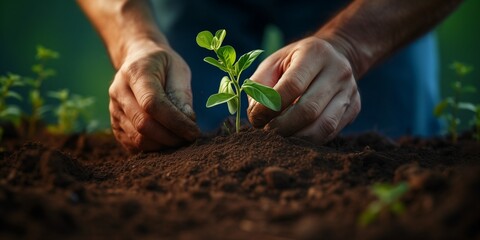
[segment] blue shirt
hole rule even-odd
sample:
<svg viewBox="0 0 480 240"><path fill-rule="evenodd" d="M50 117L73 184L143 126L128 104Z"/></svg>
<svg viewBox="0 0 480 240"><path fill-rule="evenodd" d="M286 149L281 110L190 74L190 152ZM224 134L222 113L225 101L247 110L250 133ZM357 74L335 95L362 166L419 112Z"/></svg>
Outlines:
<svg viewBox="0 0 480 240"><path fill-rule="evenodd" d="M292 42L314 32L343 7L347 5L349 1L271 0L247 0L237 1L203 0L190 1L184 0L155 0L154 4L159 25L173 47L188 63L192 72L192 85L194 108L199 126L206 131L219 127L222 121L229 116L226 104L212 108L205 108L205 102L210 95L217 92L222 73L202 60L205 56L211 56L211 53L197 46L195 39L197 33L204 30L215 31L219 29L227 29L226 43L235 46L238 55L260 47L265 27L269 24L274 24L281 29L286 43ZM432 116L433 107L439 100L437 49L435 35L429 33L399 51L380 65L372 69L358 82L362 105L362 109L355 122L345 128L341 133L351 133L372 130L394 137L409 134L423 136L435 134L439 131L439 121ZM254 65L243 76L249 76L258 65ZM246 100L245 97L241 116L245 118Z"/></svg>

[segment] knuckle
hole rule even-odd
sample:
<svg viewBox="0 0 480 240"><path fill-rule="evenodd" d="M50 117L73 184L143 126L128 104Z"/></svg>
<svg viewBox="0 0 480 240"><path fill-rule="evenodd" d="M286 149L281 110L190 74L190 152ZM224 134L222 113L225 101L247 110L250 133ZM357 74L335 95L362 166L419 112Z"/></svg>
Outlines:
<svg viewBox="0 0 480 240"><path fill-rule="evenodd" d="M140 148L145 144L146 138L144 136L137 132L136 132L132 134L131 139L133 146L137 147L135 148Z"/></svg>
<svg viewBox="0 0 480 240"><path fill-rule="evenodd" d="M330 116L324 116L320 122L320 128L323 134L327 135L326 136L331 134L332 133L337 129L338 123L339 122L337 118Z"/></svg>
<svg viewBox="0 0 480 240"><path fill-rule="evenodd" d="M351 108L355 115L359 114L361 110L361 103L359 98L355 100L354 100L350 106L349 107Z"/></svg>
<svg viewBox="0 0 480 240"><path fill-rule="evenodd" d="M149 114L151 114L158 110L157 100L157 96L151 92L147 92L142 94L139 99L139 104L142 109Z"/></svg>
<svg viewBox="0 0 480 240"><path fill-rule="evenodd" d="M138 132L146 132L148 127L148 119L145 114L141 112L138 112L134 114L131 120L134 127Z"/></svg>
<svg viewBox="0 0 480 240"><path fill-rule="evenodd" d="M110 99L115 99L117 96L118 88L116 82L117 81L113 81L111 85L109 87L108 92ZM115 78L117 78L116 76Z"/></svg>
<svg viewBox="0 0 480 240"><path fill-rule="evenodd" d="M320 106L317 102L313 101L308 101L302 104L299 104L298 109L299 112L298 115L301 119L302 122L313 122L321 113L323 109Z"/></svg>
<svg viewBox="0 0 480 240"><path fill-rule="evenodd" d="M329 56L333 51L334 50L332 46L326 41L322 39L320 39L316 37L312 37L308 39L307 44L311 52L313 50L314 53L321 56Z"/></svg>
<svg viewBox="0 0 480 240"><path fill-rule="evenodd" d="M287 84L285 84L285 90L287 94L292 96L293 97L299 96L304 90L304 83L306 75L302 69L299 69L299 70L289 76L289 80Z"/></svg>
<svg viewBox="0 0 480 240"><path fill-rule="evenodd" d="M339 60L337 67L338 68L337 71L341 79L348 80L353 80L354 82L353 74L353 70L351 66L347 60L345 59L340 61Z"/></svg>

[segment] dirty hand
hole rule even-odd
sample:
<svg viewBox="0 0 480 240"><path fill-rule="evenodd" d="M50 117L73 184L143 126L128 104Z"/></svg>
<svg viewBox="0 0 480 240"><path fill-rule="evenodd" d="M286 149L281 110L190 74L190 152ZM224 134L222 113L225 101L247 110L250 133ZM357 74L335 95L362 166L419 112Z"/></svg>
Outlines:
<svg viewBox="0 0 480 240"><path fill-rule="evenodd" d="M326 41L316 37L308 37L285 47L277 51L262 62L251 78L252 80L268 86L272 86L278 91L282 98L282 112L275 112L270 110L253 100L249 99L249 107L247 111L250 121L254 127L263 127L277 130L281 135L288 136L292 135L305 138L317 143L324 143L334 137L348 124L354 120L361 108L360 97L351 65L347 58Z"/></svg>
<svg viewBox="0 0 480 240"><path fill-rule="evenodd" d="M121 65L109 89L110 102L109 107L113 132L118 141L128 150L133 152L140 151L149 151L178 146L188 141L192 141L198 137L200 132L195 122L195 116L192 108L191 77L190 69L182 58L168 46L150 42L139 42L129 48L125 60Z"/></svg>

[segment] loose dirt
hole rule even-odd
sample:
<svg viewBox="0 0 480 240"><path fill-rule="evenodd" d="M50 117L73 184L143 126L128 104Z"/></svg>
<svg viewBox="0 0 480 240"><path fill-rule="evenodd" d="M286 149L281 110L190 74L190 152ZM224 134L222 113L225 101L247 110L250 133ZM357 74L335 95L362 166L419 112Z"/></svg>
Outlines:
<svg viewBox="0 0 480 240"><path fill-rule="evenodd" d="M191 145L177 150L127 155L109 134L62 136L44 135L33 142L14 138L5 140L0 162L0 239L103 239L309 239L478 239L480 234L480 144L464 136L456 146L441 138L434 139L404 138L393 141L374 133L337 139L324 146L317 146L296 138L286 138L259 130L247 129L238 134L201 138ZM358 224L358 217L376 197L370 191L371 185L378 182L395 183L407 181L411 189L401 198L407 209L399 216L384 210L371 225L363 227Z"/></svg>

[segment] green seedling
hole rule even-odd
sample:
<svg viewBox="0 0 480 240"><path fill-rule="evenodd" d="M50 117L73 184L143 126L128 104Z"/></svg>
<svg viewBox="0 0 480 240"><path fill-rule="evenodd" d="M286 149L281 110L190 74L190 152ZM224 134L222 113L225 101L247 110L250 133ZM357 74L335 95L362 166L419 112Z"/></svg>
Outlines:
<svg viewBox="0 0 480 240"><path fill-rule="evenodd" d="M41 93L41 86L45 80L52 77L56 74L55 70L50 68L46 67L46 63L50 60L59 58L59 54L51 49L48 49L40 45L37 49L36 57L37 63L32 66L32 71L37 75L33 78L27 79L26 83L32 87L29 93L29 98L31 105L31 113L28 119L28 136L32 136L36 131L36 127L38 123L42 118L47 109L44 105L44 99Z"/></svg>
<svg viewBox="0 0 480 240"><path fill-rule="evenodd" d="M470 124L474 126L473 127L474 131L473 136L475 140L480 141L480 104L474 105L476 104L469 103L465 103L461 102L463 103L459 103L459 109L466 110L473 112L473 116L471 121Z"/></svg>
<svg viewBox="0 0 480 240"><path fill-rule="evenodd" d="M221 79L218 93L211 95L206 102L206 107L209 108L223 103L227 103L230 114L236 114L236 131L238 134L240 127L241 111L241 92L244 91L249 96L266 107L275 111L280 111L281 107L281 97L273 88L257 83L247 78L243 82L240 82L242 72L250 66L253 62L263 51L261 50L254 50L242 55L236 60L236 50L230 45L221 46L226 35L226 31L222 29L216 32L214 36L210 31L202 31L196 36L196 41L199 46L206 49L214 51L217 58L209 57L204 58L204 61L218 68L227 74Z"/></svg>
<svg viewBox="0 0 480 240"><path fill-rule="evenodd" d="M79 124L80 117L84 117L85 122L88 120L88 114L87 109L94 103L94 99L91 97L84 97L77 95L71 96L67 88L59 91L53 92L49 92L49 96L56 99L60 102L59 106L54 110L55 114L58 118L58 121L56 125L49 126L48 130L53 133L60 134L69 134L74 132Z"/></svg>
<svg viewBox="0 0 480 240"><path fill-rule="evenodd" d="M0 82L1 86L0 91L0 142L2 138L4 130L2 126L3 123L11 122L18 125L22 112L18 106L6 103L9 98L20 100L22 100L22 96L15 91L11 89L14 87L21 86L25 85L21 77L17 75L13 74L8 74L5 76L0 76Z"/></svg>
<svg viewBox="0 0 480 240"><path fill-rule="evenodd" d="M362 226L366 226L376 220L381 212L385 210L389 211L395 214L400 214L404 212L405 208L403 204L399 199L408 191L409 187L407 183L401 182L400 184L394 185L382 183L378 183L374 184L371 188L371 192L377 197L377 200L371 203L363 213L359 216L358 223Z"/></svg>
<svg viewBox="0 0 480 240"><path fill-rule="evenodd" d="M451 67L455 71L458 78L454 81L452 85L453 95L446 98L436 105L434 111L434 115L446 119L448 126L448 131L451 135L452 142L456 143L458 139L458 127L460 123L459 110L465 109L465 106L471 104L469 103L461 102L461 98L464 93L472 93L476 92L475 87L470 85L464 85L461 80L474 69L459 62L454 62Z"/></svg>

